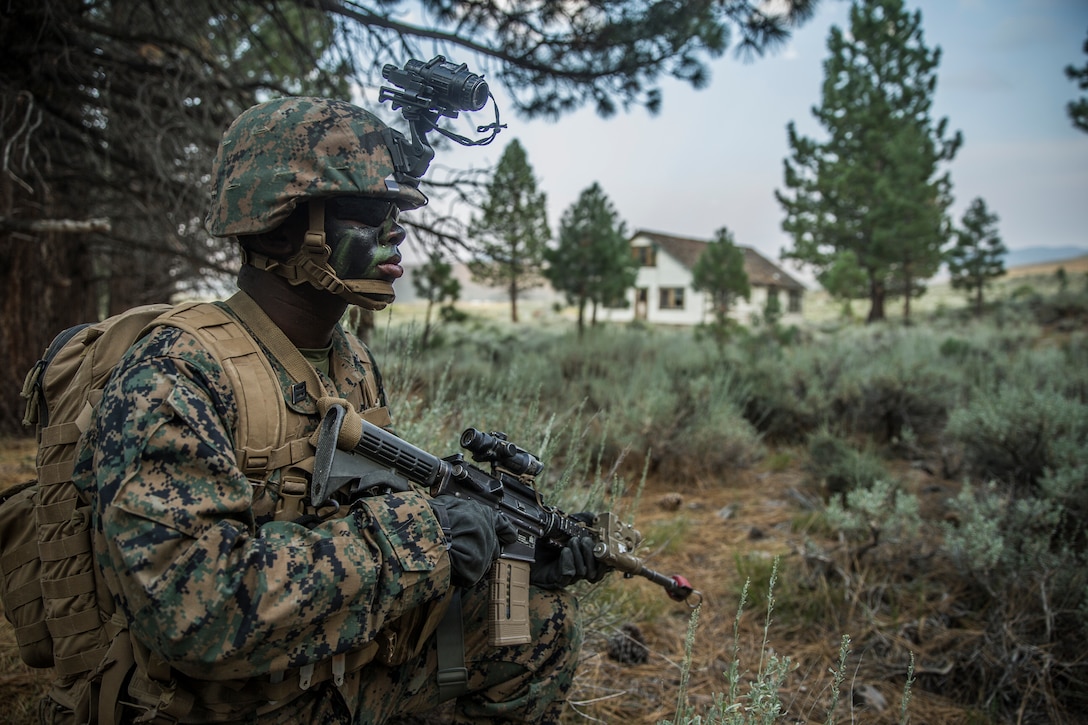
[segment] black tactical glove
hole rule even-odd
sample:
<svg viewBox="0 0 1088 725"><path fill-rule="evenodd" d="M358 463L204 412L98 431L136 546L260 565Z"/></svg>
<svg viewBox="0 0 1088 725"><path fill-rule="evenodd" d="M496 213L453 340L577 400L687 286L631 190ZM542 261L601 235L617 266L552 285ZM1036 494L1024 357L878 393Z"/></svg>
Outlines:
<svg viewBox="0 0 1088 725"><path fill-rule="evenodd" d="M490 508L477 502L452 496L441 496L429 502L447 537L449 553L453 570L452 580L454 585L462 587L472 586L482 579L500 552L500 543L512 543L516 538L516 530L506 517Z"/></svg>
<svg viewBox="0 0 1088 725"><path fill-rule="evenodd" d="M593 553L595 542L591 535L587 535L573 537L567 544L560 549L541 550L543 547L537 549L537 561L532 565L530 573L530 584L547 589L558 589L584 579L594 583L599 582L610 569L596 558ZM588 524L595 516L588 512L583 512L571 516Z"/></svg>

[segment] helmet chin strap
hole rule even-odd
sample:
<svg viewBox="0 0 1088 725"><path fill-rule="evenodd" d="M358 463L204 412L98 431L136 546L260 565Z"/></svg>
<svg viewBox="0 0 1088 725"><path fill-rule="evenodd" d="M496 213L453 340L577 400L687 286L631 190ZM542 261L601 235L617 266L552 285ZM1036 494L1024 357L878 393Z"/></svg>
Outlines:
<svg viewBox="0 0 1088 725"><path fill-rule="evenodd" d="M282 262L259 254L245 251L244 258L245 262L260 269L273 272L286 279L293 285L308 283L319 289L327 291L354 305L370 310L379 311L394 301L395 296L392 283L382 280L359 279L341 280L327 262L332 249L327 245L324 226L325 199L309 199L309 222L302 246L298 252L287 260Z"/></svg>

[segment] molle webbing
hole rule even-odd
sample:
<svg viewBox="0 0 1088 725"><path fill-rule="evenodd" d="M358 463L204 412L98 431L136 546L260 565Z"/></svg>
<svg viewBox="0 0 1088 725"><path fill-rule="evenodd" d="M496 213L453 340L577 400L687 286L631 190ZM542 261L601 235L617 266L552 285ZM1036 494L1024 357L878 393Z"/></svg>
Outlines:
<svg viewBox="0 0 1088 725"><path fill-rule="evenodd" d="M42 372L36 402L42 411L37 420L49 423L40 429L37 461L38 489L35 511L44 621L51 638L53 667L59 676L73 676L93 670L105 656L113 632L103 624L113 609L112 597L97 589L91 539L91 508L70 481L79 436L91 422L93 410L114 367L149 322L169 308L163 304L136 308L104 322L81 329L57 350Z"/></svg>

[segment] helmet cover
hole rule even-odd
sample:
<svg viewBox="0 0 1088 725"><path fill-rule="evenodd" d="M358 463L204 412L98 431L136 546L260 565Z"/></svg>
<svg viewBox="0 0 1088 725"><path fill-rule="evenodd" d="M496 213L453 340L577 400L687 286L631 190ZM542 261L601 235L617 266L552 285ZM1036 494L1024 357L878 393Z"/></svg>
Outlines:
<svg viewBox="0 0 1088 725"><path fill-rule="evenodd" d="M253 234L269 231L280 225L302 200L339 196L366 196L396 199L403 210L425 205L428 199L414 187L394 181L394 164L386 142L386 133L397 134L371 113L344 101L307 97L293 97L264 102L243 112L224 133L213 166L213 184L207 228L216 237Z"/></svg>

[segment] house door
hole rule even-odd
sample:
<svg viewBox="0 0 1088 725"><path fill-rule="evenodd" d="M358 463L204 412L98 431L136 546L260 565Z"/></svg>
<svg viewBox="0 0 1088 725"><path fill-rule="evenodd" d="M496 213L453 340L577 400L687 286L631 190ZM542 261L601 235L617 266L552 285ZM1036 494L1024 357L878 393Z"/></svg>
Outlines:
<svg viewBox="0 0 1088 725"><path fill-rule="evenodd" d="M645 288L636 288L635 293L635 301L634 318L637 320L647 320L648 295L648 290Z"/></svg>

